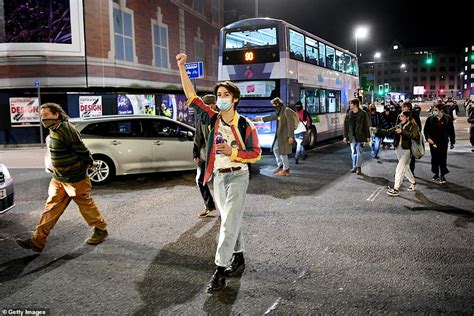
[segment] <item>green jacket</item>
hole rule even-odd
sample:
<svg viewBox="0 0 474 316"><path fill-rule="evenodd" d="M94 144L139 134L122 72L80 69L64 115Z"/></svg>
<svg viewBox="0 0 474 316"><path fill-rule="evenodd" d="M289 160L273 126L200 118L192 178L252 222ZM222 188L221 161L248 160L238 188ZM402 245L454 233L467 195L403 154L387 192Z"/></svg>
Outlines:
<svg viewBox="0 0 474 316"><path fill-rule="evenodd" d="M389 129L377 129L376 134L383 137L388 136L394 135L394 147L397 148L400 142L400 138L403 140L401 145L403 149L411 149L411 139L419 139L420 130L418 126L407 123L402 129L402 134L396 134L395 131L398 127L393 127Z"/></svg>
<svg viewBox="0 0 474 316"><path fill-rule="evenodd" d="M83 143L79 133L72 124L64 120L57 128L51 128L49 131L50 140L49 149L51 157L51 161L53 168L53 177L61 182L74 183L81 181L86 178L87 165L92 165L93 161L89 151Z"/></svg>

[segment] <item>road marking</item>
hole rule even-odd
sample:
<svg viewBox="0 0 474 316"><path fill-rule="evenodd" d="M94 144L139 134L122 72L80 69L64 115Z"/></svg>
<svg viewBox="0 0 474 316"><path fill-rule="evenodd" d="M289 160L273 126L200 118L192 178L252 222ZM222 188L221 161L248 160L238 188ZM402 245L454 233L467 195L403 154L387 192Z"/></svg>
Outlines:
<svg viewBox="0 0 474 316"><path fill-rule="evenodd" d="M200 238L212 228L218 216L214 216L216 217L212 219L212 220L207 223L197 231L194 235L196 238Z"/></svg>
<svg viewBox="0 0 474 316"><path fill-rule="evenodd" d="M269 314L272 310L274 310L279 303L280 303L281 299L281 297L279 297L267 310L264 314L265 315Z"/></svg>
<svg viewBox="0 0 474 316"><path fill-rule="evenodd" d="M383 191L383 188L381 187L379 188L378 188L365 200L373 202L378 195Z"/></svg>

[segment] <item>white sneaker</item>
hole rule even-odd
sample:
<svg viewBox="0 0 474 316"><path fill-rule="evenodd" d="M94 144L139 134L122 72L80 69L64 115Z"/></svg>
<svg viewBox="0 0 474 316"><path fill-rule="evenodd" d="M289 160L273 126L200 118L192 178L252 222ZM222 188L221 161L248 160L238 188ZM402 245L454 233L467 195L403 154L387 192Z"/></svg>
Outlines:
<svg viewBox="0 0 474 316"><path fill-rule="evenodd" d="M416 184L415 183L411 184L408 188L407 191L412 192L416 190Z"/></svg>
<svg viewBox="0 0 474 316"><path fill-rule="evenodd" d="M392 188L393 189L389 189L387 192L388 195L391 196L398 196L399 194L399 190Z"/></svg>

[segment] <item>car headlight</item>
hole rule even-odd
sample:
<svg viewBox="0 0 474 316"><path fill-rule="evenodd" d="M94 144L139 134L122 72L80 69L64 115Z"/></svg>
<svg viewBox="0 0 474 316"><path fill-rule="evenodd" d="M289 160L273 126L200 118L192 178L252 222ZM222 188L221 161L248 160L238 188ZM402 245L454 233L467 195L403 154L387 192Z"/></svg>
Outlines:
<svg viewBox="0 0 474 316"><path fill-rule="evenodd" d="M10 180L11 180L11 176L8 169L5 165L1 164L0 165L0 171L2 171L4 175L5 181Z"/></svg>

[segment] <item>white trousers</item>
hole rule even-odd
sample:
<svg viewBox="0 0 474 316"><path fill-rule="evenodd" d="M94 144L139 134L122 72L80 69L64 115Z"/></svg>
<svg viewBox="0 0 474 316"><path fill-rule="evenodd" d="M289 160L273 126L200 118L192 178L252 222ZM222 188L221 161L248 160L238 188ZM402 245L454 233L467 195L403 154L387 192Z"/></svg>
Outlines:
<svg viewBox="0 0 474 316"><path fill-rule="evenodd" d="M396 149L396 154L399 161L396 168L394 189L399 190L402 184L404 176L406 177L411 184L415 184L415 179L409 165L411 160L410 153L410 149L403 149L400 142L399 146Z"/></svg>

